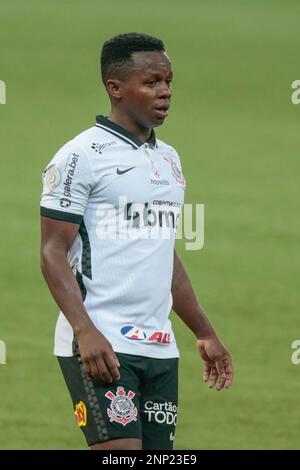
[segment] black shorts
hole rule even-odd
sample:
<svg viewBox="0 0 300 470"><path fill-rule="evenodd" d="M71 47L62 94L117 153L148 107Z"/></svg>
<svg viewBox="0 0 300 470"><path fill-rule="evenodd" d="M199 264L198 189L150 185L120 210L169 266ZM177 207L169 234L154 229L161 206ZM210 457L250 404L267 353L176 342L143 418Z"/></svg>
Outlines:
<svg viewBox="0 0 300 470"><path fill-rule="evenodd" d="M172 450L177 418L178 396L178 359L157 359L120 353L116 353L121 366L119 370L121 379L110 384L105 384L88 376L84 370L80 355L72 357L57 357L74 405L74 412L77 422L84 434L89 446L97 443L120 438L137 438L142 440L143 449L164 450Z"/></svg>

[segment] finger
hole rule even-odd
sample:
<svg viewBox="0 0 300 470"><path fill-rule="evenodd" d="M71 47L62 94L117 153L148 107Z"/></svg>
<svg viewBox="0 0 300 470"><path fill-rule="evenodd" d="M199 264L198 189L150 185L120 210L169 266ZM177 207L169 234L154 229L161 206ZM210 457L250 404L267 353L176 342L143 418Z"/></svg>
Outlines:
<svg viewBox="0 0 300 470"><path fill-rule="evenodd" d="M113 381L112 377L108 369L107 368L106 364L103 359L99 358L97 360L97 365L99 372L101 380L106 383L112 383Z"/></svg>
<svg viewBox="0 0 300 470"><path fill-rule="evenodd" d="M203 378L204 382L207 382L209 378L210 374L211 368L208 363L205 363L204 366Z"/></svg>
<svg viewBox="0 0 300 470"><path fill-rule="evenodd" d="M99 379L99 373L96 362L94 361L96 360L90 360L89 363L90 364L91 376L95 379Z"/></svg>
<svg viewBox="0 0 300 470"><path fill-rule="evenodd" d="M83 367L86 374L90 376L92 375L91 372L91 370L90 365L88 361L82 361L83 363Z"/></svg>
<svg viewBox="0 0 300 470"><path fill-rule="evenodd" d="M220 391L221 390L224 388L226 381L226 376L225 369L221 369L221 372L218 378L217 387L216 385L216 390Z"/></svg>
<svg viewBox="0 0 300 470"><path fill-rule="evenodd" d="M121 366L119 361L118 358L114 352L113 353L114 359L116 363L118 368L122 367Z"/></svg>
<svg viewBox="0 0 300 470"><path fill-rule="evenodd" d="M223 366L221 366L221 363L218 363L218 367L220 371L219 380L217 388L218 390L222 390L223 388L227 388L232 384L233 376L233 370L230 356L225 356L223 359Z"/></svg>
<svg viewBox="0 0 300 470"><path fill-rule="evenodd" d="M210 379L209 388L213 388L216 384L218 377L218 373L216 368L214 366L211 370Z"/></svg>
<svg viewBox="0 0 300 470"><path fill-rule="evenodd" d="M217 388L217 390L221 390L224 386L226 381L226 376L225 367L223 359L223 357L217 357L215 360L215 364L219 378Z"/></svg>
<svg viewBox="0 0 300 470"><path fill-rule="evenodd" d="M120 374L119 372L117 363L115 358L114 355L112 355L108 354L105 358L105 360L107 368L111 375L114 380L119 380L120 378Z"/></svg>
<svg viewBox="0 0 300 470"><path fill-rule="evenodd" d="M233 379L233 368L232 364L231 359L230 357L226 357L224 360L225 367L226 379L225 383L224 388L227 388L232 385Z"/></svg>

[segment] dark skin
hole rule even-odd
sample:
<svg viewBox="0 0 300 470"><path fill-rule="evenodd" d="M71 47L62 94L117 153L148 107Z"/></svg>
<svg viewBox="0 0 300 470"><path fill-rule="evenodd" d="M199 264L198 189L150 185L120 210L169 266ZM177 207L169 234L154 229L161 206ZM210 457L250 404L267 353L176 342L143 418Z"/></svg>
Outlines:
<svg viewBox="0 0 300 470"><path fill-rule="evenodd" d="M120 378L118 359L109 342L91 321L85 309L77 282L67 260L67 256L79 229L78 224L41 217L41 268L46 281L54 298L71 325L77 337L80 352L86 373L95 379L109 384ZM143 142L147 141L153 128L160 126L166 117L170 105L172 72L171 63L165 52L156 51L152 52L137 52L132 54L133 67L108 79L106 83L106 88L111 101L111 110L109 119L134 134ZM229 387L232 383L233 373L230 355L218 338L214 330L197 301L187 274L181 261L174 250L174 267L172 285L173 309L193 332L196 336L197 348L204 362L204 380L209 382L209 386L221 390ZM118 439L96 444L91 447L96 450L106 450L141 449L141 441L137 439Z"/></svg>
<svg viewBox="0 0 300 470"><path fill-rule="evenodd" d="M129 73L120 74L119 78L107 79L106 88L110 97L112 107L109 119L136 135L143 142L147 141L150 135L151 129L161 125L163 123L170 105L171 95L171 83L173 75L170 61L166 53L157 51L153 52L137 52L132 54L132 59L134 64Z"/></svg>

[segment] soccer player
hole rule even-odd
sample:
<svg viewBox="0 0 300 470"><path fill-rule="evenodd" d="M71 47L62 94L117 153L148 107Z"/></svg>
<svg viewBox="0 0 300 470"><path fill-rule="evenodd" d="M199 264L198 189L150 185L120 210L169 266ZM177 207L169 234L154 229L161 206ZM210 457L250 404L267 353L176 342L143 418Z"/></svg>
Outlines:
<svg viewBox="0 0 300 470"><path fill-rule="evenodd" d="M172 449L177 417L178 393L178 352L169 316L171 308L195 334L198 350L204 362L204 380L220 391L232 384L232 367L230 355L221 342L197 301L187 274L174 248L178 217L184 200L185 182L178 154L171 146L157 139L154 129L162 124L167 116L171 98L172 67L162 40L143 34L129 33L116 36L104 43L101 55L102 79L111 102L111 111L107 117L97 116L95 124L65 144L56 154L44 171L41 204L41 268L50 290L61 311L56 325L54 353L57 357L74 405L74 414L90 448L98 450Z"/></svg>

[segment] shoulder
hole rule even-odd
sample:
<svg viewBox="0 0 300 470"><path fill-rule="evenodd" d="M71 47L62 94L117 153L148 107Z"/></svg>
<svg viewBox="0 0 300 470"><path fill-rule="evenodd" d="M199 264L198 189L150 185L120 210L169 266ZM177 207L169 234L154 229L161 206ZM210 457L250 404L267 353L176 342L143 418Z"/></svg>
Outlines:
<svg viewBox="0 0 300 470"><path fill-rule="evenodd" d="M93 126L81 132L61 146L56 152L51 160L46 167L55 164L59 166L68 164L66 163L73 160L81 167L84 166L89 167L93 166L92 163L95 152L101 153L102 145L109 140L106 132L99 129L95 126Z"/></svg>
<svg viewBox="0 0 300 470"><path fill-rule="evenodd" d="M55 157L60 158L67 154L71 152L78 152L83 155L84 158L88 158L95 153L101 153L101 148L104 146L109 145L109 141L110 137L105 131L95 125L81 132L77 135L68 141L56 152Z"/></svg>
<svg viewBox="0 0 300 470"><path fill-rule="evenodd" d="M103 143L107 138L107 133L101 129L100 129L95 126L93 126L81 132L63 145L58 152L64 151L68 151L71 149L80 149L85 155L89 155L90 153L95 151L95 147L99 144Z"/></svg>
<svg viewBox="0 0 300 470"><path fill-rule="evenodd" d="M114 136L110 135L106 130L94 125L93 126L85 130L73 138L71 142L75 145L79 146L87 153L101 153L101 151L104 147L109 146L112 142Z"/></svg>

